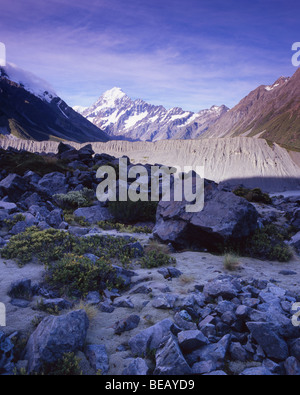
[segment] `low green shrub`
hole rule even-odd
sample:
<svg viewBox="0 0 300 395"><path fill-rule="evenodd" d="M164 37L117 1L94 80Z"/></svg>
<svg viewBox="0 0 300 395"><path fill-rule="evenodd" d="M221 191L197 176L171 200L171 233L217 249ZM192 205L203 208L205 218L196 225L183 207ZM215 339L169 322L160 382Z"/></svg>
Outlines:
<svg viewBox="0 0 300 395"><path fill-rule="evenodd" d="M126 224L135 223L141 221L148 221L155 222L157 207L159 202L143 201L133 202L129 200L124 202L122 201L118 201L114 202L110 201L108 204L108 208L110 212L114 217L117 222L121 222Z"/></svg>
<svg viewBox="0 0 300 395"><path fill-rule="evenodd" d="M225 252L234 252L241 256L247 256L263 260L276 260L282 262L287 262L293 257L293 253L289 245L284 242L290 239L290 234L289 229L271 224L256 230L254 234L242 241L236 242L232 241L225 246Z"/></svg>
<svg viewBox="0 0 300 395"><path fill-rule="evenodd" d="M71 191L66 194L57 194L53 196L53 198L57 205L63 209L75 209L81 207L88 207L92 205L95 198L95 194L93 190L86 188L82 189L84 190L78 191Z"/></svg>
<svg viewBox="0 0 300 395"><path fill-rule="evenodd" d="M24 215L20 213L18 214L17 214L11 219L5 219L4 222L7 227L9 231L19 222L24 221L26 219Z"/></svg>
<svg viewBox="0 0 300 395"><path fill-rule="evenodd" d="M31 261L34 256L37 256L40 261L46 264L54 260L60 259L64 253L72 251L75 243L75 237L66 232L54 229L41 230L36 227L30 227L23 232L10 238L9 242L1 251L1 257L7 259L16 259L21 266Z"/></svg>
<svg viewBox="0 0 300 395"><path fill-rule="evenodd" d="M63 354L62 358L54 363L44 364L41 371L41 375L51 376L55 375L60 376L72 376L83 375L82 371L80 367L80 358L78 357L73 353L66 353L64 354Z"/></svg>
<svg viewBox="0 0 300 395"><path fill-rule="evenodd" d="M152 233L152 228L148 226L140 226L126 225L124 224L111 221L99 221L97 224L101 229L106 230L116 230L120 232L127 233L143 233L147 234Z"/></svg>
<svg viewBox="0 0 300 395"><path fill-rule="evenodd" d="M70 296L75 296L84 297L91 291L98 291L100 292L107 288L116 288L120 289L123 286L121 280L117 277L116 272L107 258L101 258L94 263L86 257L73 254L66 254L62 259L50 265L47 280L49 283L57 288L61 294L66 294Z"/></svg>
<svg viewBox="0 0 300 395"><path fill-rule="evenodd" d="M73 252L78 255L82 255L86 253L92 253L99 257L104 257L121 262L121 264L125 266L130 264L132 259L134 258L135 253L134 249L128 248L128 244L132 243L136 241L134 238L130 238L116 237L104 235L96 235L90 237L78 239L76 244L74 247Z"/></svg>
<svg viewBox="0 0 300 395"><path fill-rule="evenodd" d="M176 259L162 252L153 250L148 252L141 258L140 262L142 267L145 268L156 268L162 266L169 265L173 265L176 263Z"/></svg>
<svg viewBox="0 0 300 395"><path fill-rule="evenodd" d="M1 251L1 257L7 259L16 259L21 266L31 261L35 256L43 263L47 265L51 262L61 259L65 254L72 253L76 255L83 255L87 253L91 253L101 258L107 258L119 262L123 265L129 265L136 254L133 248L128 248L128 244L136 242L135 238L130 238L116 237L104 235L97 235L84 238L74 236L67 232L54 229L41 230L36 227L26 228L24 232L12 237L8 243Z"/></svg>
<svg viewBox="0 0 300 395"><path fill-rule="evenodd" d="M243 187L239 187L232 192L236 195L244 198L250 202L261 203L270 204L272 203L272 199L270 197L267 193L263 193L259 188L252 189L248 189Z"/></svg>
<svg viewBox="0 0 300 395"><path fill-rule="evenodd" d="M256 231L254 235L250 238L249 242L245 249L250 256L255 257L260 259L273 260L277 260L281 262L287 262L292 258L293 254L290 248L284 241L289 238L287 230L280 228L272 224Z"/></svg>
<svg viewBox="0 0 300 395"><path fill-rule="evenodd" d="M59 159L48 155L41 155L23 151L17 152L10 152L0 149L0 166L1 170L5 170L9 173L15 173L22 176L29 170L34 171L37 175L43 176L48 173L57 172L65 173L68 171L73 171L67 165L65 161Z"/></svg>

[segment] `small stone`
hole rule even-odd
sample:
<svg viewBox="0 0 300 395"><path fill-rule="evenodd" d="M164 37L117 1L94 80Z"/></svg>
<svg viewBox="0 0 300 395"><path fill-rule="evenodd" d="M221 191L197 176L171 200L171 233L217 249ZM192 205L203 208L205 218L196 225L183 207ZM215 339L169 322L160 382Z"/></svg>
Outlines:
<svg viewBox="0 0 300 395"><path fill-rule="evenodd" d="M97 372L101 372L102 376L108 372L109 368L109 361L108 356L105 345L97 345L93 344L95 345L90 345L86 346L85 353L93 369Z"/></svg>
<svg viewBox="0 0 300 395"><path fill-rule="evenodd" d="M115 323L114 328L115 334L121 335L120 334L126 331L129 331L136 328L139 324L140 320L140 317L137 315L132 315L127 318L123 320L119 321Z"/></svg>
<svg viewBox="0 0 300 395"><path fill-rule="evenodd" d="M209 342L208 340L201 331L197 330L189 330L187 331L181 331L178 335L178 339L179 345L183 352L188 353L200 347L208 344Z"/></svg>

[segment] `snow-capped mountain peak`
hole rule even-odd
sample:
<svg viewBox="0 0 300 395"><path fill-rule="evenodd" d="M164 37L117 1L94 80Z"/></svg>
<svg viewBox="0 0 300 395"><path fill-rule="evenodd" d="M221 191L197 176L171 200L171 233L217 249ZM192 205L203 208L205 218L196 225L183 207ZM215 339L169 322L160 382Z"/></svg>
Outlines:
<svg viewBox="0 0 300 395"><path fill-rule="evenodd" d="M116 87L103 93L94 105L82 111L77 107L73 107L90 121L114 138L121 139L149 141L153 141L172 138L177 139L193 138L197 137L206 130L209 125L217 120L222 114L228 110L225 106L214 106L207 110L203 110L198 113L194 113L189 111L185 111L179 107L175 107L168 110L161 106L157 106L147 103L141 99L131 100L121 88Z"/></svg>
<svg viewBox="0 0 300 395"><path fill-rule="evenodd" d="M26 90L36 96L45 101L50 102L53 98L58 97L56 93L49 83L38 77L32 73L24 70L11 63L7 63L6 67L0 67L0 77L5 77L11 81L16 83L21 86Z"/></svg>

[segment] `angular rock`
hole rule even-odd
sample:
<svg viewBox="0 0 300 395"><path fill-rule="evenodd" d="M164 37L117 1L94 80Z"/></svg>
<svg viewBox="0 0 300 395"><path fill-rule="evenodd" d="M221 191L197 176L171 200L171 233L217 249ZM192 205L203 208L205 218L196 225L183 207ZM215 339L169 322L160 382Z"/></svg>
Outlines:
<svg viewBox="0 0 300 395"><path fill-rule="evenodd" d="M216 366L214 362L210 360L206 361L204 361L195 363L192 367L192 374L205 374L210 373L216 370Z"/></svg>
<svg viewBox="0 0 300 395"><path fill-rule="evenodd" d="M127 331L129 331L138 327L140 321L140 317L137 315L132 315L122 320L115 323L114 328L115 334L119 335L124 332Z"/></svg>
<svg viewBox="0 0 300 395"><path fill-rule="evenodd" d="M149 373L149 368L147 364L144 359L140 358L137 358L133 360L126 369L125 368L122 374L125 375L133 376L138 375L148 375Z"/></svg>
<svg viewBox="0 0 300 395"><path fill-rule="evenodd" d="M183 248L193 246L203 249L216 250L221 245L230 240L236 240L250 235L256 230L257 226L258 213L252 204L230 192L222 191L218 189L216 184L205 180L205 190L204 192L205 202L203 210L195 213L186 213L186 201L178 202L171 201L167 202L160 201L157 211L156 224L154 230L154 235L165 242L170 242L174 245Z"/></svg>
<svg viewBox="0 0 300 395"><path fill-rule="evenodd" d="M240 343L236 342L232 342L230 346L229 350L232 360L236 361L240 361L243 362L247 361L248 355L247 351L244 348Z"/></svg>
<svg viewBox="0 0 300 395"><path fill-rule="evenodd" d="M105 345L99 345L93 344L91 345L87 345L85 349L85 354L90 363L92 367L96 372L100 372L103 376L104 375L108 372L109 368L109 360Z"/></svg>
<svg viewBox="0 0 300 395"><path fill-rule="evenodd" d="M290 348L290 352L291 356L294 356L299 362L300 360L300 338L294 340L291 345Z"/></svg>
<svg viewBox="0 0 300 395"><path fill-rule="evenodd" d="M171 332L171 328L173 324L171 320L167 319L161 321L154 325L140 332L129 340L129 345L133 354L141 357L146 356L147 352L153 350L158 349L161 344L166 342Z"/></svg>
<svg viewBox="0 0 300 395"><path fill-rule="evenodd" d="M58 360L61 359L64 353L75 352L83 347L85 341L89 323L85 311L81 310L77 310L60 316L48 316L43 320L29 338L26 348L26 358L29 362L28 369L28 373L39 372L44 362L45 363L54 363Z"/></svg>
<svg viewBox="0 0 300 395"><path fill-rule="evenodd" d="M204 336L202 332L198 330L189 330L187 331L181 331L178 335L178 342L181 349L184 353L188 353L203 346L209 344L208 339Z"/></svg>
<svg viewBox="0 0 300 395"><path fill-rule="evenodd" d="M204 346L201 348L192 352L186 357L188 362L191 364L202 361L213 361L216 365L216 369L222 369L224 365L226 354L229 348L231 341L231 335L227 334L221 339L217 343Z"/></svg>
<svg viewBox="0 0 300 395"><path fill-rule="evenodd" d="M161 295L155 298L152 304L153 307L159 309L173 309L176 301L178 299L178 295L166 294L165 295Z"/></svg>
<svg viewBox="0 0 300 395"><path fill-rule="evenodd" d="M156 356L156 367L154 371L154 375L184 375L191 374L192 371L188 364L183 356L176 339L174 335L171 335L166 343L164 347L157 351Z"/></svg>
<svg viewBox="0 0 300 395"><path fill-rule="evenodd" d="M290 375L294 376L296 375L300 375L300 363L295 357L291 356L284 362L284 366L286 373L286 375Z"/></svg>
<svg viewBox="0 0 300 395"><path fill-rule="evenodd" d="M165 279L172 278L177 278L181 276L182 274L182 272L181 271L177 269L172 267L167 267L169 268L162 268L158 270L158 273L162 274Z"/></svg>
<svg viewBox="0 0 300 395"><path fill-rule="evenodd" d="M204 286L204 290L203 291L205 296L209 298L217 298L221 296L222 298L230 300L234 298L238 295L238 291L235 285L230 280L226 279L217 279L209 282Z"/></svg>
<svg viewBox="0 0 300 395"><path fill-rule="evenodd" d="M67 191L67 184L65 175L61 173L57 172L52 172L54 173L49 173L42 177L42 179L38 182L38 186L43 188L48 192L51 197L55 194L65 194Z"/></svg>
<svg viewBox="0 0 300 395"><path fill-rule="evenodd" d="M92 291L88 293L85 299L85 302L90 305L96 305L100 303L101 302L101 298L100 295L98 291Z"/></svg>
<svg viewBox="0 0 300 395"><path fill-rule="evenodd" d="M0 201L0 210L7 210L5 211L9 214L14 213L17 209L17 207L15 203L6 202L4 201Z"/></svg>
<svg viewBox="0 0 300 395"><path fill-rule="evenodd" d="M285 341L279 337L276 333L276 329L275 329L273 324L264 322L249 322L246 324L250 332L253 337L262 348L268 357L268 358L275 359L281 361L288 359L288 347Z"/></svg>
<svg viewBox="0 0 300 395"><path fill-rule="evenodd" d="M264 367L254 367L252 368L248 368L243 371L240 375L243 376L271 376L272 374L269 370Z"/></svg>
<svg viewBox="0 0 300 395"><path fill-rule="evenodd" d="M52 211L51 211L47 217L46 216L46 221L50 226L54 228L58 228L61 223L63 219L63 211L60 209L56 209Z"/></svg>
<svg viewBox="0 0 300 395"><path fill-rule="evenodd" d="M16 174L9 174L7 177L0 182L0 194L4 195L2 196L7 195L9 199L13 202L17 203L21 197L27 189L27 184L25 180L20 176Z"/></svg>
<svg viewBox="0 0 300 395"><path fill-rule="evenodd" d="M108 209L100 206L101 205L96 205L94 206L82 208L75 210L74 215L76 217L83 217L88 223L93 224L98 223L96 222L103 221L112 220L113 218Z"/></svg>

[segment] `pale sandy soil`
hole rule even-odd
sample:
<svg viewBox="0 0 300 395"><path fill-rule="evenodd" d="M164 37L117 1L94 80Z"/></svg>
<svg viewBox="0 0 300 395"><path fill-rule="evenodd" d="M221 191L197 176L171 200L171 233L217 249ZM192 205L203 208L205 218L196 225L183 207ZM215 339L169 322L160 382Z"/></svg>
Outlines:
<svg viewBox="0 0 300 395"><path fill-rule="evenodd" d="M179 278L168 281L155 269L150 270L137 267L133 268L138 275L131 280L138 285L145 285L151 289L150 294L131 294L132 289L120 297L129 298L134 305L134 309L124 308L116 308L113 313L105 313L98 310L96 316L91 320L86 343L105 344L110 358L110 369L109 374L122 374L123 369L130 363L130 351L117 352L117 348L122 344L126 344L131 337L142 330L165 318L173 318L174 311L156 309L152 307L153 298L169 289L170 293L178 294L180 299L185 298L194 288L196 284L203 284L207 281L227 272L223 266L223 257L211 255L207 253L191 252L173 253L177 261L176 267L184 274ZM7 327L3 329L8 333L18 330L25 333L33 330L31 321L38 312L33 310L36 300L32 302L30 307L24 309L15 307L10 304L10 298L6 295L12 281L23 278L31 278L33 282L38 281L42 278L43 270L42 266L34 264L27 265L23 268L19 268L14 262L0 260L0 301L6 304L7 310ZM296 257L290 263L265 262L254 259L240 258L240 266L238 271L229 273L246 278L255 278L276 281L277 285L289 290L299 292L300 288L300 258ZM113 326L119 320L125 319L132 314L138 314L141 319L139 326L135 329L119 336L114 334ZM287 276L279 274L282 269L294 271L297 275Z"/></svg>

